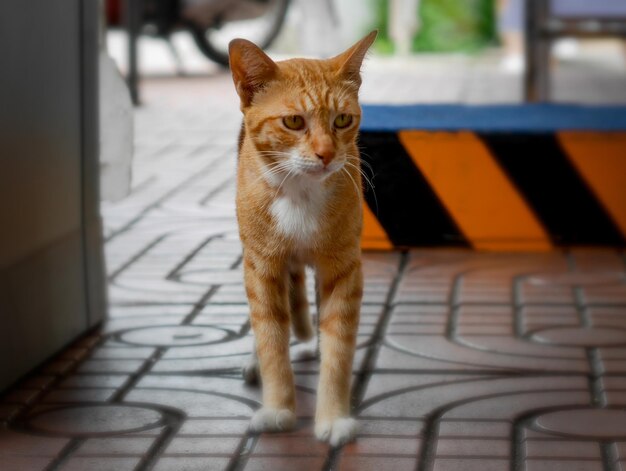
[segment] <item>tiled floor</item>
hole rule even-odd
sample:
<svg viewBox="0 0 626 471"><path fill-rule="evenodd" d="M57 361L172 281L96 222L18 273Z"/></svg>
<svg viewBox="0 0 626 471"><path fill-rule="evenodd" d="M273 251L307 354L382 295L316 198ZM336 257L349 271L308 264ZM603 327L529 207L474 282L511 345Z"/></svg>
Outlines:
<svg viewBox="0 0 626 471"><path fill-rule="evenodd" d="M297 431L288 434L255 436L247 432L247 420L259 405L260 389L244 385L239 369L253 348L241 276L241 252L234 219L234 146L239 116L228 77L153 81L142 90L147 105L137 111L135 179L132 195L120 202L104 204L110 289L110 319L104 327L76 343L5 395L0 405L0 470L40 470L289 470L560 471L626 469L626 257L618 251L593 249L547 254L481 254L464 251L417 250L410 253L366 254L364 258L366 285L354 373L353 407L361 425L357 442L335 451L315 441L310 430L319 364L305 355L305 347L293 345L300 420Z"/></svg>

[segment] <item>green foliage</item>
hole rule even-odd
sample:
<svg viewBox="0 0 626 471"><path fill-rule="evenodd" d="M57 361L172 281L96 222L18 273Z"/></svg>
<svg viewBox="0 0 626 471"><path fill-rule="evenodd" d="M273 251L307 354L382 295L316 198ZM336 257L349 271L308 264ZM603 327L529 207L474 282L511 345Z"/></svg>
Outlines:
<svg viewBox="0 0 626 471"><path fill-rule="evenodd" d="M496 41L495 0L422 0L420 6L421 28L414 40L414 50L431 52L474 51Z"/></svg>
<svg viewBox="0 0 626 471"><path fill-rule="evenodd" d="M378 29L378 35L373 48L378 52L384 54L392 54L394 51L394 46L393 42L389 36L388 26L389 14L389 0L370 0L370 4L375 14L376 19L373 28Z"/></svg>
<svg viewBox="0 0 626 471"><path fill-rule="evenodd" d="M421 0L419 13L421 27L419 32L414 39L413 47L414 51L423 52L471 52L496 42L495 0ZM373 26L380 31L374 47L378 52L389 54L394 52L394 45L389 35L388 26L389 0L370 0L370 4L375 13L376 20Z"/></svg>

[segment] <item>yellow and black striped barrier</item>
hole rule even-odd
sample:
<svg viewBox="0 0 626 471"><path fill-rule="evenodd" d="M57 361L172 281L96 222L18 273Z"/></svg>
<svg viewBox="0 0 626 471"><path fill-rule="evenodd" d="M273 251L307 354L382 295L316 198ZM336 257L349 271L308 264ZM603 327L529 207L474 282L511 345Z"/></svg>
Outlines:
<svg viewBox="0 0 626 471"><path fill-rule="evenodd" d="M544 251L563 246L597 245L624 246L626 239L626 131L549 131L533 128L529 131L509 125L508 130L494 129L475 131L400 130L396 131L364 129L359 137L365 171L373 174L374 188L367 188L362 245L364 249L390 249L395 247L456 246L495 251Z"/></svg>

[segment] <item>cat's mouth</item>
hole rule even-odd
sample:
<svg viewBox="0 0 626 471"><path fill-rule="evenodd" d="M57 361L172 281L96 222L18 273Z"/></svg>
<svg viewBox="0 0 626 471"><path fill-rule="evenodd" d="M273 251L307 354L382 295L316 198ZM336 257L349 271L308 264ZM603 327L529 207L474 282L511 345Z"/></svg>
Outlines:
<svg viewBox="0 0 626 471"><path fill-rule="evenodd" d="M337 171L341 166L341 164L337 162L332 162L328 165L312 165L300 166L298 169L300 173L308 177L322 180L326 178Z"/></svg>

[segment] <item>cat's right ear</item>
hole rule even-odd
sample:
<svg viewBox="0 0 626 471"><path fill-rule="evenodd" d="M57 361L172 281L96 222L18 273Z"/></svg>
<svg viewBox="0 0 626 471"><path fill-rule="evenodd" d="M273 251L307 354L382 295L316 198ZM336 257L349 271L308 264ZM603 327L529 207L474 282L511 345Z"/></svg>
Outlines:
<svg viewBox="0 0 626 471"><path fill-rule="evenodd" d="M275 78L278 70L277 65L258 47L250 41L243 39L233 39L229 45L229 57L230 67L236 89L241 101L242 109L250 105L255 94L268 82Z"/></svg>

